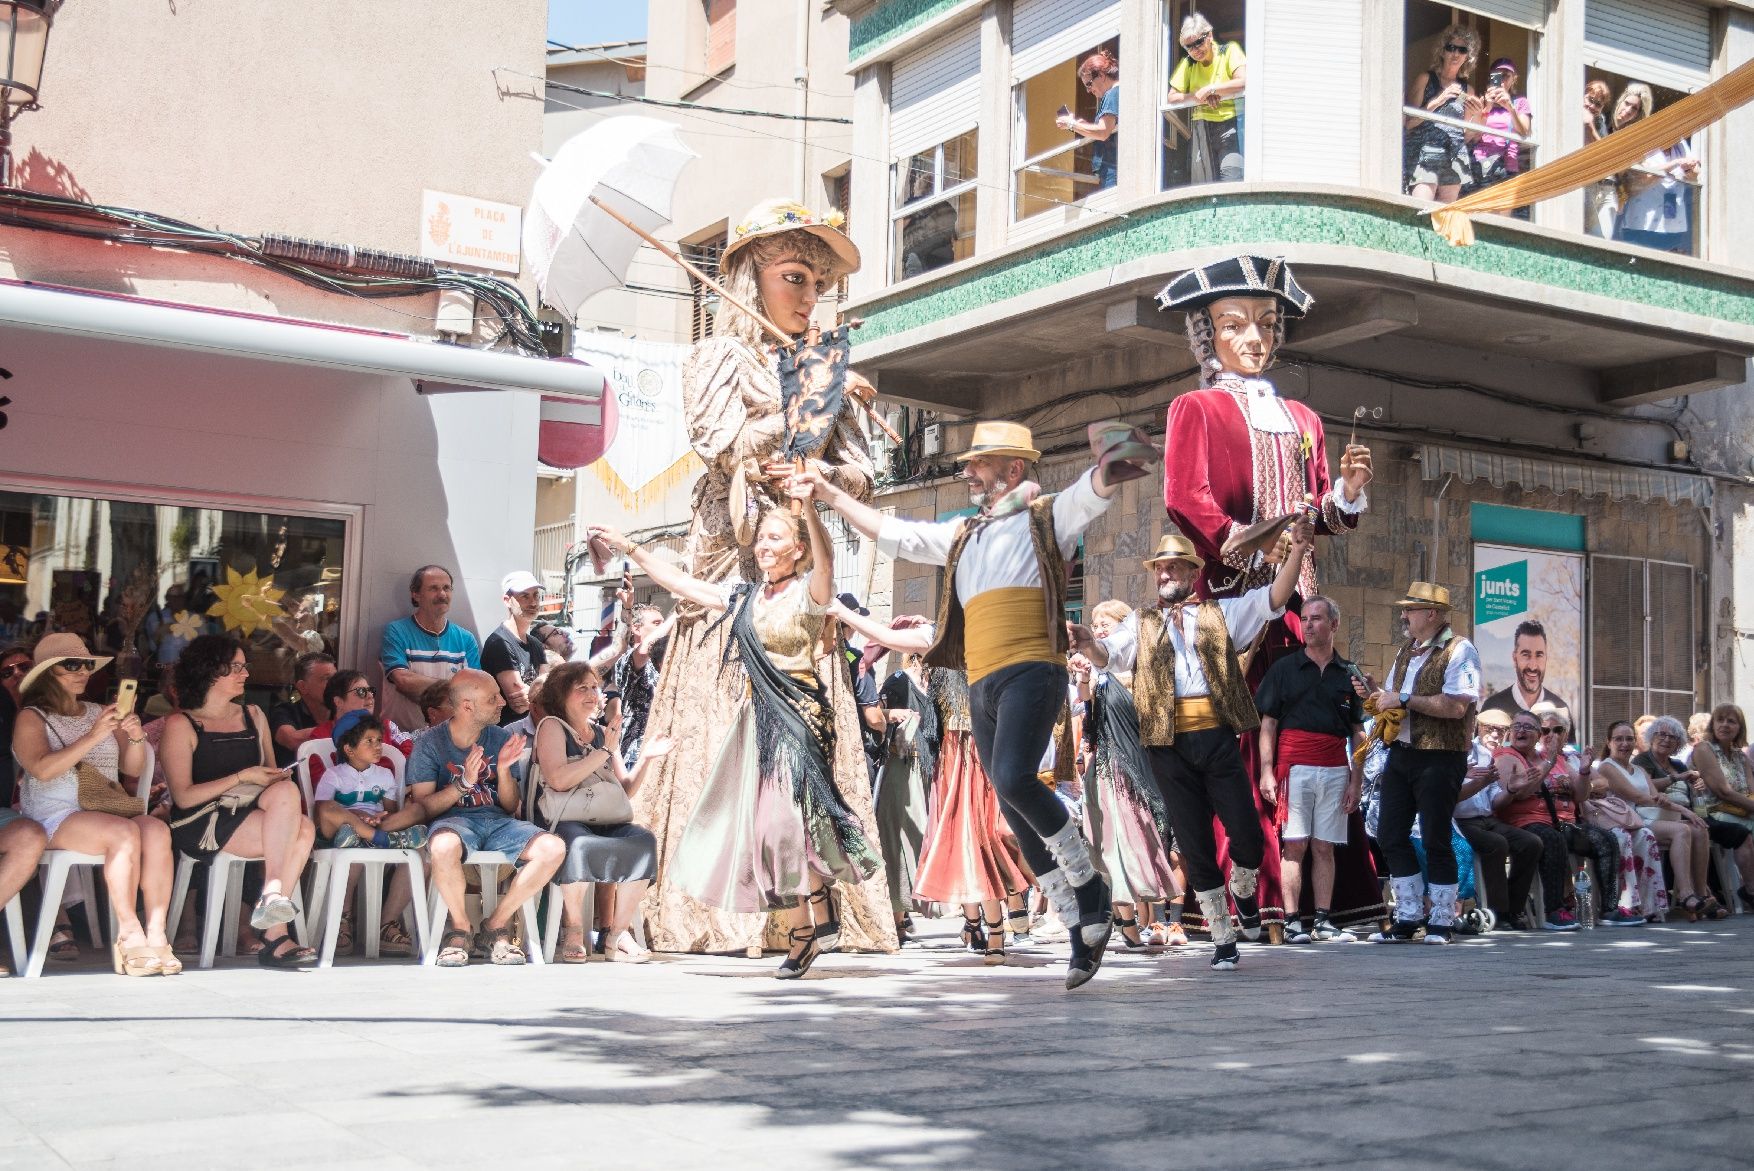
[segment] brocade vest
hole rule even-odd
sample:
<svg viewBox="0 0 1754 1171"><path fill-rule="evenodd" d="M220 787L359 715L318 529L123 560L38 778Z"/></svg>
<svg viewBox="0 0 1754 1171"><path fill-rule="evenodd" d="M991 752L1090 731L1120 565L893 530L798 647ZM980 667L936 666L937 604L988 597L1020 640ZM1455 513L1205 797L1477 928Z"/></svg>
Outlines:
<svg viewBox="0 0 1754 1171"><path fill-rule="evenodd" d="M1176 643L1162 610L1155 608L1138 610L1137 648L1132 690L1139 716L1141 745L1159 748L1173 743L1176 723L1175 665ZM1194 646L1209 685L1211 701L1220 722L1239 734L1259 728L1259 715L1237 655L1222 608L1217 601L1207 600L1197 606Z"/></svg>
<svg viewBox="0 0 1754 1171"><path fill-rule="evenodd" d="M1053 509L1054 494L1039 495L1028 507L1028 524L1038 563L1045 614L1047 639L1056 657L1053 661L1063 664L1070 647L1065 625L1065 560L1059 550L1054 528ZM963 526L951 545L945 565L945 589L938 608L936 640L923 659L928 666L966 671L968 666L964 607L956 587L956 570L967 543L985 525L973 520Z"/></svg>
<svg viewBox="0 0 1754 1171"><path fill-rule="evenodd" d="M1467 752L1471 745L1473 712L1471 707L1463 717L1456 719L1445 719L1422 714L1409 710L1411 746L1416 749ZM1405 675L1415 647L1410 642L1402 647L1395 661L1393 676L1398 686L1416 696L1432 696L1442 694L1447 667L1460 640L1453 634L1440 649L1428 656L1415 677L1411 689L1406 688Z"/></svg>

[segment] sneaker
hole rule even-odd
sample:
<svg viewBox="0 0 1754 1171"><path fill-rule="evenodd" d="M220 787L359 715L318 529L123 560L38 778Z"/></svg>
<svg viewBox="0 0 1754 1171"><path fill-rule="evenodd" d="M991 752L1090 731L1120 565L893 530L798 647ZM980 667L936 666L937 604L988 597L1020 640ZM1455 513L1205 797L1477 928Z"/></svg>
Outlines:
<svg viewBox="0 0 1754 1171"><path fill-rule="evenodd" d="M1210 963L1211 968L1215 971L1232 971L1238 967L1240 960L1238 945L1234 942L1217 945Z"/></svg>
<svg viewBox="0 0 1754 1171"><path fill-rule="evenodd" d="M334 847L339 849L358 848L364 847L370 844L367 840L362 838L350 824L343 824L337 831L332 840Z"/></svg>
<svg viewBox="0 0 1754 1171"><path fill-rule="evenodd" d="M1645 926L1645 920L1643 916L1626 910L1622 908L1616 908L1614 912L1602 918L1599 922L1606 926Z"/></svg>
<svg viewBox="0 0 1754 1171"><path fill-rule="evenodd" d="M1181 924L1177 923L1165 924L1162 930L1164 947L1176 947L1187 946L1189 941Z"/></svg>
<svg viewBox="0 0 1754 1171"><path fill-rule="evenodd" d="M1289 919L1284 924L1283 942L1287 944L1308 944L1312 942L1312 933L1303 929L1301 920Z"/></svg>
<svg viewBox="0 0 1754 1171"><path fill-rule="evenodd" d="M1325 919L1318 919L1309 935L1315 942L1353 942L1357 939L1351 932L1337 927Z"/></svg>
<svg viewBox="0 0 1754 1171"><path fill-rule="evenodd" d="M1049 915L1035 925L1031 933L1033 939L1037 941L1054 943L1067 941L1069 934L1065 925L1054 915Z"/></svg>
<svg viewBox="0 0 1754 1171"><path fill-rule="evenodd" d="M1450 927L1428 926L1423 937L1424 944L1439 945L1449 944L1453 942L1454 930Z"/></svg>
<svg viewBox="0 0 1754 1171"><path fill-rule="evenodd" d="M1424 920L1407 921L1395 919L1387 931L1378 931L1369 937L1369 942L1381 944L1397 944L1413 942L1420 931L1425 925Z"/></svg>
<svg viewBox="0 0 1754 1171"><path fill-rule="evenodd" d="M423 848L428 841L429 829L424 825L417 825L402 829L388 832L389 848L416 850Z"/></svg>
<svg viewBox="0 0 1754 1171"><path fill-rule="evenodd" d="M1543 930L1554 932L1567 932L1579 930L1579 923L1573 914L1567 910L1562 908L1547 915L1542 926Z"/></svg>

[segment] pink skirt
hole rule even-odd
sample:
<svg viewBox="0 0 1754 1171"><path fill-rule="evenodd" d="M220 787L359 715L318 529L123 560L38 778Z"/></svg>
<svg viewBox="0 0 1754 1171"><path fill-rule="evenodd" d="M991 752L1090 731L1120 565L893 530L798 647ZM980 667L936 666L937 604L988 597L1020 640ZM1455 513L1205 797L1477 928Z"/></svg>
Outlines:
<svg viewBox="0 0 1754 1171"><path fill-rule="evenodd" d="M1086 830L1112 890L1111 900L1118 903L1153 902L1177 897L1182 893L1173 876L1163 835L1159 833L1149 809L1138 800L1112 765L1090 769L1086 780L1085 803ZM1143 778L1144 784L1155 784L1150 778Z"/></svg>
<svg viewBox="0 0 1754 1171"><path fill-rule="evenodd" d="M978 760L970 733L949 731L943 737L932 787L929 821L912 892L916 899L956 905L1002 899L1030 885L1002 842L1005 831L996 795Z"/></svg>

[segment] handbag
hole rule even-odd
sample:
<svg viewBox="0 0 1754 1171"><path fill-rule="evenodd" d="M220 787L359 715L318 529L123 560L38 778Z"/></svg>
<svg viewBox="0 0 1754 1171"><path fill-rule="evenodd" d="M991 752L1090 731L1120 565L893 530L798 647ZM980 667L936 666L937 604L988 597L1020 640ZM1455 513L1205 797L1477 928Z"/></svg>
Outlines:
<svg viewBox="0 0 1754 1171"><path fill-rule="evenodd" d="M1645 827L1644 820L1635 807L1617 795L1610 794L1603 797L1592 799L1585 803L1585 813L1591 824L1603 829L1619 829L1635 831Z"/></svg>
<svg viewBox="0 0 1754 1171"><path fill-rule="evenodd" d="M77 786L77 805L80 810L130 818L141 815L146 809L142 798L130 794L117 780L110 778L88 760L81 759L74 768ZM54 732L58 751L68 747L60 733L51 726L45 715L44 720L45 729Z"/></svg>
<svg viewBox="0 0 1754 1171"><path fill-rule="evenodd" d="M551 833L560 822L576 822L595 827L609 827L627 824L632 821L633 811L625 789L608 769L607 765L572 789L565 791L552 790L544 786L538 787L537 809L546 818ZM539 766L532 760L531 766L532 786L541 786ZM575 744L571 731L562 724L570 748ZM569 752L569 759L579 759Z"/></svg>

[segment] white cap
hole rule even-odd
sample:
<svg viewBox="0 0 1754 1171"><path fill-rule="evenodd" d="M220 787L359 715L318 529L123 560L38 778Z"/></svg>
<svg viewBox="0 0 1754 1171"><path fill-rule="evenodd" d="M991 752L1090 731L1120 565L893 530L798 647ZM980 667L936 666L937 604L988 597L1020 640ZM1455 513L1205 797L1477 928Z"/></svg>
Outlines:
<svg viewBox="0 0 1754 1171"><path fill-rule="evenodd" d="M542 584L531 572L519 570L508 574L502 579L502 595L509 595L518 594L534 588L542 588Z"/></svg>

